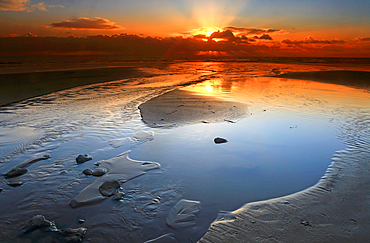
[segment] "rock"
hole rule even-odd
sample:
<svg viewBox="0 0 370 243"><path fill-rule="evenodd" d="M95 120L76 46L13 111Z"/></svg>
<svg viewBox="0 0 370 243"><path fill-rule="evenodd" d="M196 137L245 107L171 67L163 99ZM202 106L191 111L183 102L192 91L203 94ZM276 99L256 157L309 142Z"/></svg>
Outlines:
<svg viewBox="0 0 370 243"><path fill-rule="evenodd" d="M119 189L121 185L120 181L113 179L114 180L109 180L105 182L99 187L99 191L103 196L108 197L113 195L116 194L117 190Z"/></svg>
<svg viewBox="0 0 370 243"><path fill-rule="evenodd" d="M127 181L145 174L147 171L156 169L160 168L160 164L155 162L145 161L141 161L133 160L128 157L129 150L125 152L120 154L116 157L107 160L101 161L101 167L107 168L108 172L104 176L100 177L91 184L85 188L74 198L70 201L69 205L73 208L91 204L99 203L107 199L107 196L103 196L100 192L99 188L101 187L104 182L114 179L119 181L121 183L127 182Z"/></svg>
<svg viewBox="0 0 370 243"><path fill-rule="evenodd" d="M3 191L2 187L1 189L0 187L0 193Z"/></svg>
<svg viewBox="0 0 370 243"><path fill-rule="evenodd" d="M87 229L85 228L80 228L74 229L68 228L64 230L59 230L56 226L54 222L45 219L45 217L41 215L36 215L29 220L20 230L20 234L22 235L31 232L35 230L40 229L47 232L55 232L59 234L64 238L64 242L81 242L83 239L86 233ZM56 242L60 242L60 238L59 240ZM55 242L55 238L53 242Z"/></svg>
<svg viewBox="0 0 370 243"><path fill-rule="evenodd" d="M101 163L99 162L95 162L94 165L96 166L100 166Z"/></svg>
<svg viewBox="0 0 370 243"><path fill-rule="evenodd" d="M107 173L107 169L103 167L99 168L96 168L92 173L93 176L101 176Z"/></svg>
<svg viewBox="0 0 370 243"><path fill-rule="evenodd" d="M46 160L50 158L51 158L50 153L46 152L42 152L40 153L39 153L26 160L17 166L15 167L20 168L24 168L29 166L37 162L42 160Z"/></svg>
<svg viewBox="0 0 370 243"><path fill-rule="evenodd" d="M92 175L93 173L94 172L90 169L86 169L82 171L84 172L83 173L86 175Z"/></svg>
<svg viewBox="0 0 370 243"><path fill-rule="evenodd" d="M166 221L169 226L176 229L177 228L188 227L193 226L196 224L195 219L195 214L199 213L200 207L200 202L198 201L194 201L183 199L182 199L171 209L167 218Z"/></svg>
<svg viewBox="0 0 370 243"><path fill-rule="evenodd" d="M113 197L115 200L119 200L122 199L125 194L126 193L120 191L116 193Z"/></svg>
<svg viewBox="0 0 370 243"><path fill-rule="evenodd" d="M66 238L64 238L66 242L81 242L83 239L87 231L87 229L81 227L76 229L66 228L65 230L61 230L60 233Z"/></svg>
<svg viewBox="0 0 370 243"><path fill-rule="evenodd" d="M79 219L78 222L79 223L81 224L85 222L85 220L83 219Z"/></svg>
<svg viewBox="0 0 370 243"><path fill-rule="evenodd" d="M83 155L79 155L76 159L77 164L81 164L90 160L92 160L91 156L90 158L87 154Z"/></svg>
<svg viewBox="0 0 370 243"><path fill-rule="evenodd" d="M33 217L20 229L20 233L22 234L26 234L27 233L35 230L41 228L46 231L56 232L59 231L55 225L55 223L51 221L46 220L44 216L40 215L37 215Z"/></svg>
<svg viewBox="0 0 370 243"><path fill-rule="evenodd" d="M217 144L223 143L227 143L228 141L227 140L223 138L218 137L214 139L214 142Z"/></svg>
<svg viewBox="0 0 370 243"><path fill-rule="evenodd" d="M19 176L24 174L28 172L28 170L24 168L15 167L4 175L7 179L8 178Z"/></svg>
<svg viewBox="0 0 370 243"><path fill-rule="evenodd" d="M20 186L24 184L23 183L22 181L16 181L12 182L8 182L8 185L14 187Z"/></svg>

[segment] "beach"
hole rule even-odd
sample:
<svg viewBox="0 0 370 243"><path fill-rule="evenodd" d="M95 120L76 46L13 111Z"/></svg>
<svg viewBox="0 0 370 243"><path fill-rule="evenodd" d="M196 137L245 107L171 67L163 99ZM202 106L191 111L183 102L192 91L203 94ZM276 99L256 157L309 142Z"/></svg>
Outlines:
<svg viewBox="0 0 370 243"><path fill-rule="evenodd" d="M305 190L288 196L257 202L250 203L233 212L227 217L213 223L207 233L199 242L365 242L370 238L368 219L370 213L368 209L370 204L368 199L370 195L369 178L370 166L366 158L370 158L368 138L364 138L365 141L347 142L348 148L335 154L331 164L326 173L316 185ZM369 90L370 78L370 72L356 71L316 71L314 72L301 72L278 75L277 77L333 83ZM361 125L353 129L368 129L365 124Z"/></svg>
<svg viewBox="0 0 370 243"><path fill-rule="evenodd" d="M246 79L253 89L259 90L258 82L276 84L277 89L285 83L288 88L297 80L303 87L317 82L342 85L350 88L350 92L359 89L365 98L370 90L370 72L366 72L366 66L351 67L347 69L342 65L326 67L315 65L290 66L286 64L257 64L247 72L244 64L222 63L225 67L233 65L242 67L244 76L240 78L237 69L230 71L217 70L218 64L179 63L174 65L166 64L165 68L157 69L140 64L82 68L63 70L39 70L35 72L21 72L8 71L1 74L1 96L0 103L7 112L12 106L22 109L29 106L31 111L20 111L31 117L32 111L39 112L35 118L14 118L13 124L4 119L4 124L10 127L20 122L25 127L37 120L40 124L31 125L43 129L42 149L30 143L26 149L4 157L4 168L11 168L5 163L10 160L14 165L16 157L34 151L51 151L66 142L77 140L68 147L55 149L57 158L54 165L42 165L53 173L62 168L67 174L66 179L60 179L63 193L56 197L62 198L64 217L59 212L49 213L49 217L55 217L65 224L76 216L67 204L77 193L66 180L72 180L81 190L93 181L83 182L81 175L74 171L77 167L70 162L78 150L90 151L97 159L105 160L114 153L123 152L127 149L133 149L132 156L146 162L145 156L152 152L160 154L161 150L149 149L152 138L144 141L136 140L124 138L122 134L130 134L134 131L158 131L159 137L173 128L205 129L194 126L225 124L233 125L251 117L257 117L285 103L274 104L274 97L269 106L263 104L265 93L253 103L254 96L232 100L232 95L226 96L241 83L239 88L246 84L234 80ZM213 222L204 236L189 230L177 235L175 230L171 232L173 238L183 243L186 234L193 235L200 242L365 242L370 236L370 225L366 222L370 214L369 157L369 135L367 105L363 104L364 110L354 111L352 119L341 125L342 137L345 149L336 151L323 177L314 185L304 190L285 196L251 202L234 211L220 214L217 220ZM158 192L150 191L153 196L159 193L163 197L169 191L175 195L155 211L160 219L182 195L172 188ZM58 122L55 115L44 116L52 106L60 106L58 117L81 115L76 122L63 118ZM91 224L86 237L100 243L99 229ZM32 108L34 97L40 97L39 106L45 106L44 113ZM153 186L162 182L154 177L160 173L153 171L144 175L154 181ZM12 189L7 189L0 195L14 202ZM89 147L86 143L94 136L104 140ZM186 88L209 81L209 86L204 85L205 90ZM294 95L294 88L287 93L279 92L281 99ZM15 225L20 226L23 220L20 215L13 219ZM26 212L27 217L34 213L44 211L33 208ZM32 174L32 179L45 178L39 173ZM83 216L88 210L84 208L76 209ZM316 86L323 94L328 86ZM109 137L111 146L101 147ZM46 213L54 208L44 203ZM312 99L314 106L322 107L320 102ZM258 166L252 163L247 166L250 171ZM114 226L119 228L119 222L110 219ZM83 131L75 139L73 131ZM274 96L277 90L270 90L268 95ZM297 127L293 124L286 131L292 131ZM234 149L228 147L230 153L239 153ZM140 196L133 193L133 199L139 200ZM62 136L68 137L53 145ZM166 162L156 161L166 168ZM29 195L27 201L34 200L34 196ZM109 208L109 203L107 199L103 204ZM221 90L217 94L212 88ZM54 132L53 125L60 130ZM75 147L74 151L63 151ZM144 221L143 232L148 221ZM150 228L154 233L157 228ZM163 224L160 229L168 227ZM139 203L136 208L143 207ZM177 158L171 154L171 159Z"/></svg>

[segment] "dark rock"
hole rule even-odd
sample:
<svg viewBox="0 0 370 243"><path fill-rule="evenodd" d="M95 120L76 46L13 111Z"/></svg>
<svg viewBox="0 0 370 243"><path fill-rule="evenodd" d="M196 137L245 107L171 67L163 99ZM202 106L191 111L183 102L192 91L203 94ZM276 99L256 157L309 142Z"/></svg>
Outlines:
<svg viewBox="0 0 370 243"><path fill-rule="evenodd" d="M93 176L101 176L107 173L107 169L103 167L95 169L92 173Z"/></svg>
<svg viewBox="0 0 370 243"><path fill-rule="evenodd" d="M91 156L90 158L87 154L83 155L79 155L76 159L77 164L81 164L90 160L92 160Z"/></svg>
<svg viewBox="0 0 370 243"><path fill-rule="evenodd" d="M0 187L0 193L3 191L2 187L1 189Z"/></svg>
<svg viewBox="0 0 370 243"><path fill-rule="evenodd" d="M25 234L34 230L42 228L44 231L48 231L57 232L58 230L54 222L46 220L44 216L40 215L37 215L33 217L20 229L20 233L23 234Z"/></svg>
<svg viewBox="0 0 370 243"><path fill-rule="evenodd" d="M113 195L116 194L117 190L119 189L121 185L120 181L114 179L105 182L99 187L99 191L103 196L108 197Z"/></svg>
<svg viewBox="0 0 370 243"><path fill-rule="evenodd" d="M14 167L16 168L14 168L5 174L4 176L8 178L19 176L24 174L28 172L28 170L24 168Z"/></svg>
<svg viewBox="0 0 370 243"><path fill-rule="evenodd" d="M217 144L223 143L227 143L228 141L227 140L223 138L218 137L214 139L214 142Z"/></svg>
<svg viewBox="0 0 370 243"><path fill-rule="evenodd" d="M41 215L36 215L29 220L20 230L20 234L23 235L27 233L31 232L35 230L40 229L45 232L53 232L57 233L63 237L64 238L63 242L81 242L83 239L86 233L87 229L85 228L80 228L74 229L68 228L64 230L59 230L56 226L54 222L45 219L45 217ZM53 242L60 242L60 239L55 238Z"/></svg>
<svg viewBox="0 0 370 243"><path fill-rule="evenodd" d="M83 239L86 233L87 229L82 227L80 228L74 229L68 228L64 230L61 230L60 233L66 238L64 238L66 242L81 242Z"/></svg>
<svg viewBox="0 0 370 243"><path fill-rule="evenodd" d="M86 175L92 175L93 173L94 172L90 169L86 169L82 171L84 172L83 173Z"/></svg>
<svg viewBox="0 0 370 243"><path fill-rule="evenodd" d="M12 182L8 182L8 185L14 187L20 186L24 184L23 183L22 181L16 181Z"/></svg>
<svg viewBox="0 0 370 243"><path fill-rule="evenodd" d="M85 220L83 219L79 219L78 222L79 223L81 224L85 222Z"/></svg>

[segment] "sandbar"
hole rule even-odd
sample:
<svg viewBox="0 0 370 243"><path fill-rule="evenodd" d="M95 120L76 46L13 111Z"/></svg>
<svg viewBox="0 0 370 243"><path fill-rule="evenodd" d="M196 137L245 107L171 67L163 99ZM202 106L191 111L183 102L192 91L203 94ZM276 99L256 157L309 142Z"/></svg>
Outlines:
<svg viewBox="0 0 370 243"><path fill-rule="evenodd" d="M141 113L142 121L150 127L164 127L166 128L201 123L212 123L227 122L234 123L240 119L250 115L249 106L246 104L238 102L224 100L217 98L203 95L199 95L194 92L185 90L177 89L154 98L140 105L139 108Z"/></svg>

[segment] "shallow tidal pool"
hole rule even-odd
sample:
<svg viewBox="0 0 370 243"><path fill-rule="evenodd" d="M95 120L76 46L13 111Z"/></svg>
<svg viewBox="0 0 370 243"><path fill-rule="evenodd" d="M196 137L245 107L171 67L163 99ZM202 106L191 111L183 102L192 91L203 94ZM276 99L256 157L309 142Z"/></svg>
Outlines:
<svg viewBox="0 0 370 243"><path fill-rule="evenodd" d="M6 241L34 241L49 237L39 231L19 237L18 231L32 216L40 214L55 222L59 228L87 227L85 242L144 242L164 235L179 242L195 242L203 236L220 211L232 211L249 202L274 198L298 192L316 184L325 173L336 151L346 149L345 134L350 130L353 119L364 120L369 113L370 96L367 91L332 84L267 77L247 77L241 72L228 75L219 70L208 77L206 81L191 85L184 85L203 78L207 73L165 75L142 79L118 81L75 88L31 99L2 109L0 116L1 127L0 132L0 172L4 174L22 162L41 153L48 153L50 158L28 165L28 173L16 178L2 178L0 182L1 228L0 238ZM240 103L248 107L246 114L215 122L204 120L201 112L192 116L200 118L183 125L181 118L175 123L162 126L149 126L143 119L138 106L160 95L169 95L176 87L186 92L194 99L199 97ZM85 169L93 169L95 162L111 159L129 150L128 157L134 160L157 162L161 168L150 170L141 176L131 178L121 186L125 194L121 200L115 200L110 197L98 203L71 208L69 202L98 178L81 173ZM193 222L192 226L174 228L165 223L170 211L182 199L200 202L200 211L189 220ZM133 135L141 131L147 131L154 135L153 139L134 140ZM88 154L93 160L77 165L75 159L80 154ZM22 180L23 186L13 187L6 184L16 180ZM224 138L229 142L218 144L213 142L216 137ZM85 220L81 225L79 219Z"/></svg>

